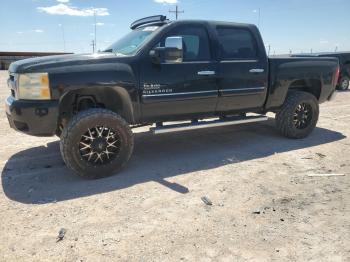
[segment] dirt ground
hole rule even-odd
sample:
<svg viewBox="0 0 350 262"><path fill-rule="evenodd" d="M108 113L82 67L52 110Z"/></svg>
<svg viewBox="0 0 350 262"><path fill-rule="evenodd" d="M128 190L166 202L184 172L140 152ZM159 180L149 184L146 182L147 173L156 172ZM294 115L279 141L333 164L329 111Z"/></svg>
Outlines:
<svg viewBox="0 0 350 262"><path fill-rule="evenodd" d="M81 180L65 167L59 153L58 138L37 138L18 133L10 129L5 114L4 106L0 107L0 168L1 174L0 205L0 261L338 261L350 261L350 92L341 92L335 100L322 105L318 127L310 137L300 140L290 140L280 136L274 128L273 119L263 123L153 136L144 128L136 129L134 154L128 165L119 175L96 181ZM4 101L9 92L6 86L7 71L0 73L0 100ZM56 241L60 228L67 229L63 241ZM345 176L318 177L311 174L341 174ZM201 199L204 195L211 200L212 206L205 205Z"/></svg>

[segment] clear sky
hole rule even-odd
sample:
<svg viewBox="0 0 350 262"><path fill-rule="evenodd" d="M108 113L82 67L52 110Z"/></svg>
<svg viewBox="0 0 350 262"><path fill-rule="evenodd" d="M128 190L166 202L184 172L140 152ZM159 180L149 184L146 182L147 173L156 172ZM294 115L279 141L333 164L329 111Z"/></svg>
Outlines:
<svg viewBox="0 0 350 262"><path fill-rule="evenodd" d="M92 51L91 43L94 36L94 9L97 15L97 48L102 50L129 31L129 24L138 18L158 14L164 14L174 20L174 14L168 14L169 9L175 9L175 3L185 12L180 15L180 19L204 19L243 22L259 24L266 47L270 45L272 54L288 53L290 49L294 53L305 52L334 51L337 46L340 51L350 50L350 0L2 0L0 4L0 51L63 51L80 53ZM259 8L260 10L260 24L259 21Z"/></svg>

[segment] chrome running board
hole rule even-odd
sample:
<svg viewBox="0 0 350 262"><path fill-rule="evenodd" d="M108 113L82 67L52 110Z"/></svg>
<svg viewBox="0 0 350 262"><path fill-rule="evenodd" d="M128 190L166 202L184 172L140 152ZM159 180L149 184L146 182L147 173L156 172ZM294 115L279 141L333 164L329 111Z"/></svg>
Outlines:
<svg viewBox="0 0 350 262"><path fill-rule="evenodd" d="M186 131L198 129L225 126L242 124L247 123L259 122L268 120L268 117L264 115L258 115L258 116L236 117L232 117L223 119L219 119L207 121L205 120L192 123L188 123L174 124L154 127L150 128L150 132L151 131L155 134L159 134L175 132Z"/></svg>

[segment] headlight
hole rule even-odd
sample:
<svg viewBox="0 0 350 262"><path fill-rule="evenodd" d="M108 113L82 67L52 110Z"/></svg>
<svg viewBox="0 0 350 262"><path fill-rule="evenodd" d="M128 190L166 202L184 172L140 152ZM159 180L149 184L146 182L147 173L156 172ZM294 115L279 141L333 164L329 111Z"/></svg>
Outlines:
<svg viewBox="0 0 350 262"><path fill-rule="evenodd" d="M47 100L51 98L49 86L49 78L47 73L30 73L26 74L21 74L19 75L18 84L18 98L21 99L45 100Z"/></svg>

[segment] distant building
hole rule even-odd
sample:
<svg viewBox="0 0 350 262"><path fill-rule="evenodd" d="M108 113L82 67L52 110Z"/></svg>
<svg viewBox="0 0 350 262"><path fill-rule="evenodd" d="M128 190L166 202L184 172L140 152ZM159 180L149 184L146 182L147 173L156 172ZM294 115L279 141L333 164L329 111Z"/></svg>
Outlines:
<svg viewBox="0 0 350 262"><path fill-rule="evenodd" d="M45 56L56 55L71 54L69 53L49 52L0 52L0 70L6 70L8 69L10 64L13 62L23 59L35 57L40 57Z"/></svg>

